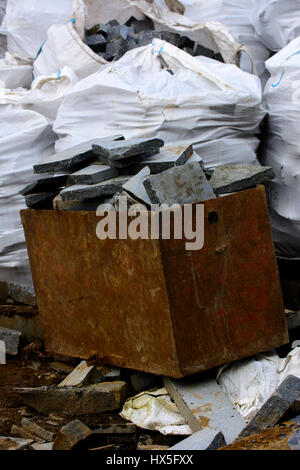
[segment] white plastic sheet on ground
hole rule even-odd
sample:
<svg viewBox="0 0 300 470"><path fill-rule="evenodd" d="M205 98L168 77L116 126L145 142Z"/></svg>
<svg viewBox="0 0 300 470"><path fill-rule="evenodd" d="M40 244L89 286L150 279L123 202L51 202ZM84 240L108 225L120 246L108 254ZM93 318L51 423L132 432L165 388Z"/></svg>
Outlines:
<svg viewBox="0 0 300 470"><path fill-rule="evenodd" d="M264 101L269 114L269 128L263 151L262 163L273 167L277 177L267 185L269 203L271 211L271 219L273 230L273 236L278 255L289 258L300 258L300 157L300 106L300 38L297 38L265 63L271 75L264 91Z"/></svg>
<svg viewBox="0 0 300 470"><path fill-rule="evenodd" d="M163 434L184 435L189 435L193 433L187 424L185 419L180 413L177 407L164 387L153 391L143 392L127 400L120 414L123 418L128 420L140 427L145 429L158 431Z"/></svg>
<svg viewBox="0 0 300 470"><path fill-rule="evenodd" d="M0 105L0 119L1 123L0 132L0 280L26 285L32 284L29 264L24 235L19 212L22 209L26 208L24 197L18 194L20 190L34 179L32 167L39 160L53 153L55 136L47 119L35 112L27 110L15 105Z"/></svg>
<svg viewBox="0 0 300 470"><path fill-rule="evenodd" d="M73 0L7 0L6 14L0 32L7 35L8 51L12 54L20 58L32 60L35 58L40 48L46 39L47 32L49 27L54 24L61 24L65 23L71 19L73 15Z"/></svg>
<svg viewBox="0 0 300 470"><path fill-rule="evenodd" d="M259 131L259 125L265 114L261 101L261 85L258 77L244 72L234 65L226 64L203 57L195 58L166 42L155 39L153 44L127 52L120 60L103 68L96 73L77 83L65 97L59 109L54 129L60 138L56 145L56 150L60 151L92 138L123 134L126 139L140 137L157 137L163 139L166 145L180 143L194 143L206 165L254 163L256 159L255 151L258 145L258 140L255 136Z"/></svg>
<svg viewBox="0 0 300 470"><path fill-rule="evenodd" d="M239 413L248 421L254 417L264 403L287 376L291 374L300 377L300 346L289 353L286 358L281 358L275 353L262 354L255 357L234 363L224 370L219 377L218 381L223 391L226 392Z"/></svg>

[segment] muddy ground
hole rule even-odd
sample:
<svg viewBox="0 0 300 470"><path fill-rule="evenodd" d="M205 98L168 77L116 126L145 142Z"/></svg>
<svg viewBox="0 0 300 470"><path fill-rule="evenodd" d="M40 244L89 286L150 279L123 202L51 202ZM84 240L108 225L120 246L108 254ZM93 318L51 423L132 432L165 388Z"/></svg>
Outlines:
<svg viewBox="0 0 300 470"><path fill-rule="evenodd" d="M67 369L71 369L77 365L78 360L63 362L64 358L51 355L40 351L29 353L21 352L17 358L8 358L6 365L0 365L0 436L8 436L19 437L11 434L12 425L18 425L23 417L27 417L48 430L56 434L61 427L76 418L81 420L93 430L103 423L125 423L126 421L117 414L122 410L106 412L89 416L83 416L77 417L67 414L44 416L25 406L23 402L14 389L16 387L35 387L55 385L59 384L68 373ZM89 448L101 447L109 445L111 449L128 450L136 450L138 443L153 444L170 446L182 439L182 437L164 436L158 432L141 429L137 429L136 433L124 435L98 435L88 444ZM56 361L66 365L66 372L54 370L52 363Z"/></svg>

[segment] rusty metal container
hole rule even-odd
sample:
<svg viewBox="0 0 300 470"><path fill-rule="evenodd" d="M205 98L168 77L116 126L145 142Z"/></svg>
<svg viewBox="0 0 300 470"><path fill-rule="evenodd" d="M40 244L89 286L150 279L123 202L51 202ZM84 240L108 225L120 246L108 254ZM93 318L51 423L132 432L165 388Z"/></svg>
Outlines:
<svg viewBox="0 0 300 470"><path fill-rule="evenodd" d="M200 251L185 251L185 240L99 240L96 235L96 227L99 219L94 212L76 212L23 210L21 215L25 231L34 282L47 351L83 358L96 356L108 364L179 378L277 347L289 341L278 271L273 247L264 187L259 187L205 202L205 245ZM217 221L211 218L212 213L218 213Z"/></svg>

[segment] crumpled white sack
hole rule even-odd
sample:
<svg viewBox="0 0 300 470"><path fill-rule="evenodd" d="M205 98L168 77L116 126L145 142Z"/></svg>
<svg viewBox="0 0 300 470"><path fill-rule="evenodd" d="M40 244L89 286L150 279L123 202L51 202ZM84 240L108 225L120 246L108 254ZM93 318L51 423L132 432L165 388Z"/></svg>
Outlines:
<svg viewBox="0 0 300 470"><path fill-rule="evenodd" d="M153 391L143 392L131 398L126 401L120 416L132 422L139 427L150 430L157 430L163 434L182 435L190 435L192 432L185 419L180 413L165 388L163 388Z"/></svg>
<svg viewBox="0 0 300 470"><path fill-rule="evenodd" d="M258 355L253 358L239 361L231 365L222 372L218 379L219 384L224 392L226 393L239 413L248 421L253 418L262 406L286 377L291 374L300 377L300 346L289 353L286 358L281 358L275 353L262 354Z"/></svg>
<svg viewBox="0 0 300 470"><path fill-rule="evenodd" d="M126 139L160 137L166 145L193 144L208 167L223 164L251 164L256 162L256 152L259 142L256 136L259 132L259 125L266 113L262 105L262 90L258 77L241 71L238 67L203 57L193 57L167 42L155 39L152 44L129 51L118 61L101 68L98 72L80 81L65 97L59 109L54 127L59 139L56 145L56 151L60 151L90 139L122 134Z"/></svg>

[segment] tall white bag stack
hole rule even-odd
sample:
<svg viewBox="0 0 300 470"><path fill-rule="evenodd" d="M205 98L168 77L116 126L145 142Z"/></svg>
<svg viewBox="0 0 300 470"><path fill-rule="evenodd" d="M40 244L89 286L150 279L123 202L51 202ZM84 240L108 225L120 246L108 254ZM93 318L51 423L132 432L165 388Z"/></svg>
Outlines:
<svg viewBox="0 0 300 470"><path fill-rule="evenodd" d="M195 58L167 42L155 39L152 44L128 52L118 61L104 67L94 74L78 82L68 93L59 109L53 130L60 136L55 149L60 151L89 139L122 134L128 139L138 137L157 137L163 139L166 145L181 143L194 143L207 166L216 166L221 164L256 163L256 150L259 142L256 136L259 132L259 125L265 114L262 104L261 84L258 77L242 71L234 65L226 64L203 57Z"/></svg>
<svg viewBox="0 0 300 470"><path fill-rule="evenodd" d="M266 66L272 76L264 89L264 99L269 115L269 129L264 148L262 162L273 167L277 177L268 184L268 192L275 245L278 253L281 257L300 259L300 36L291 42L283 49L266 62Z"/></svg>
<svg viewBox="0 0 300 470"><path fill-rule="evenodd" d="M20 190L34 179L32 167L39 160L53 153L55 136L47 119L35 111L24 110L21 106L11 105L0 105L0 112L0 240L0 281L11 282L21 285L32 286L32 281L23 229L19 213L20 210L25 208L24 197L18 194Z"/></svg>

